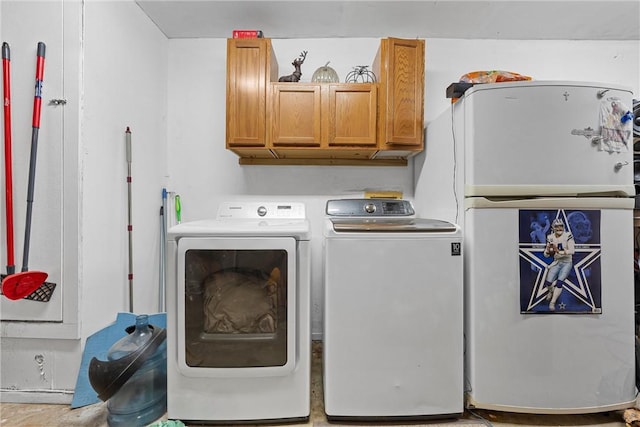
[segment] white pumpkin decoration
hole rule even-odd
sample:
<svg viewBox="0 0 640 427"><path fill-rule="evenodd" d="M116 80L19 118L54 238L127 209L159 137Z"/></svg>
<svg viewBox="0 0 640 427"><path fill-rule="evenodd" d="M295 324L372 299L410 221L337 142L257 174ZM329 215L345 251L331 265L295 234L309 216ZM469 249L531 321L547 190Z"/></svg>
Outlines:
<svg viewBox="0 0 640 427"><path fill-rule="evenodd" d="M312 82L321 83L339 83L339 78L337 72L332 68L328 66L329 62L327 62L324 66L320 67L313 73L312 78Z"/></svg>

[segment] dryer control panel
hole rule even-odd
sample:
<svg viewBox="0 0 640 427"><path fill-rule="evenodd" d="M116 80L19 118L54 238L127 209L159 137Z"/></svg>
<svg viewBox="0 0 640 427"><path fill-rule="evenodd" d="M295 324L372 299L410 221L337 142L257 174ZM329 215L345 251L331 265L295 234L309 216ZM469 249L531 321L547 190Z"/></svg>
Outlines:
<svg viewBox="0 0 640 427"><path fill-rule="evenodd" d="M216 219L306 219L305 206L302 202L250 202L242 201L240 202L223 202L219 207Z"/></svg>
<svg viewBox="0 0 640 427"><path fill-rule="evenodd" d="M412 204L408 200L388 199L337 199L328 201L326 207L326 215L343 217L346 216L359 217L366 216L387 217L410 216L415 214Z"/></svg>

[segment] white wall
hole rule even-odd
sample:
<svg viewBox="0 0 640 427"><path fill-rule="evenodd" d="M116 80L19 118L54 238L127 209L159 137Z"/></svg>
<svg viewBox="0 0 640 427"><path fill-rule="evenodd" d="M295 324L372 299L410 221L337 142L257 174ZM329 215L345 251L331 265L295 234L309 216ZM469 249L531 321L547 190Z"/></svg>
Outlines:
<svg viewBox="0 0 640 427"><path fill-rule="evenodd" d="M312 332L315 339L321 338L322 330L322 219L326 200L335 197L361 197L365 189L388 189L402 191L407 198L413 197L413 164L405 167L269 166L240 166L235 155L225 148L226 39L176 39L169 42L169 107L168 114L169 188L181 195L184 221L214 216L219 201L231 198L270 198L300 200L307 203L308 215L312 223ZM446 87L467 72L479 70L507 70L530 76L537 80L575 80L621 84L632 88L635 94L640 94L640 42L463 40L453 39L428 39L426 45L425 98L425 121L430 121L451 104L445 95ZM272 42L279 66L279 75L289 74L292 70L290 63L302 50L308 50L301 81L309 81L316 68L330 61L342 80L353 65L371 65L379 45L379 39L279 39Z"/></svg>
<svg viewBox="0 0 640 427"><path fill-rule="evenodd" d="M167 80L168 41L133 1L105 2L90 1L85 4L84 86L83 113L81 133L81 165L83 180L82 205L82 264L81 313L83 334L89 334L112 323L118 311L129 311L128 193L125 130L130 126L132 145L133 307L134 313L156 313L158 308L159 268L159 210L167 165L166 149L167 137Z"/></svg>

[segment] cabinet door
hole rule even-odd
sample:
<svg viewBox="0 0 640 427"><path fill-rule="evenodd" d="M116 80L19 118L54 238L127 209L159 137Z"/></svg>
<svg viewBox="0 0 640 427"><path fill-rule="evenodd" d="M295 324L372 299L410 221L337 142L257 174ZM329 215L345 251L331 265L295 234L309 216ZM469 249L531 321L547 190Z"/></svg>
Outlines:
<svg viewBox="0 0 640 427"><path fill-rule="evenodd" d="M267 128L266 123L267 92L270 79L271 47L270 39L228 39L227 46L227 100L226 111L227 147L264 147L266 143Z"/></svg>
<svg viewBox="0 0 640 427"><path fill-rule="evenodd" d="M66 69L64 64L73 54L73 49L65 50L65 26L69 27L64 8L77 9L71 4L59 0L38 2L2 1L0 23L2 39L10 44L11 70L12 159L14 255L15 272L20 272L24 266L24 256L28 174L30 159L37 44L41 41L45 43L45 56L40 127L38 133L36 162L34 166L35 178L27 266L29 271L42 271L48 273L47 282L57 284L48 302L36 302L24 299L12 300L0 295L0 320L27 321L15 329L3 329L3 334L25 337L31 333L30 324L43 331L42 323L27 322L52 322L47 325L68 320L75 322L77 311L70 316L63 312L63 303L77 292L77 283L63 282L63 249L68 242L73 240L73 223L65 235L62 226L69 208L68 216L73 218L73 198L66 199L67 194L73 197L72 187L65 187L65 176L72 176L73 163L65 164L66 154L78 149L70 143L74 141L72 131L66 136L69 147L65 148L63 125L74 120L73 115L65 117L63 113L65 106L50 104L50 99L65 98L63 79L73 76L77 81L77 71ZM2 270L7 264L4 244L6 223L2 220L2 241ZM1 212L5 215L6 204L3 197ZM1 183L4 188L4 157ZM66 306L67 312L71 315L72 306Z"/></svg>
<svg viewBox="0 0 640 427"><path fill-rule="evenodd" d="M317 84L293 83L272 84L272 98L273 102L272 119L272 138L271 142L274 147L281 146L296 146L300 147L321 146L321 86Z"/></svg>
<svg viewBox="0 0 640 427"><path fill-rule="evenodd" d="M377 86L373 84L332 84L329 88L328 97L328 106L329 110L328 119L328 146L375 146L377 142L376 133L377 99Z"/></svg>
<svg viewBox="0 0 640 427"><path fill-rule="evenodd" d="M380 127L381 143L379 147L383 150L394 149L421 149L423 142L424 90L424 40L410 40L389 38L382 40L380 50L374 64L380 83L380 93L379 100L381 108Z"/></svg>

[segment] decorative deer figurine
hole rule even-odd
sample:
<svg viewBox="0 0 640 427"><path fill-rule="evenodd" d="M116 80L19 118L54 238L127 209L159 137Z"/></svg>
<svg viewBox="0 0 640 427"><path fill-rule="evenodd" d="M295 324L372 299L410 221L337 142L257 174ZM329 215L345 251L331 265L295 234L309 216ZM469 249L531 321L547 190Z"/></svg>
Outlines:
<svg viewBox="0 0 640 427"><path fill-rule="evenodd" d="M294 72L292 74L280 77L278 81L281 82L298 82L302 74L301 70L301 66L306 58L307 51L303 51L298 58L293 61L292 64L295 68Z"/></svg>

